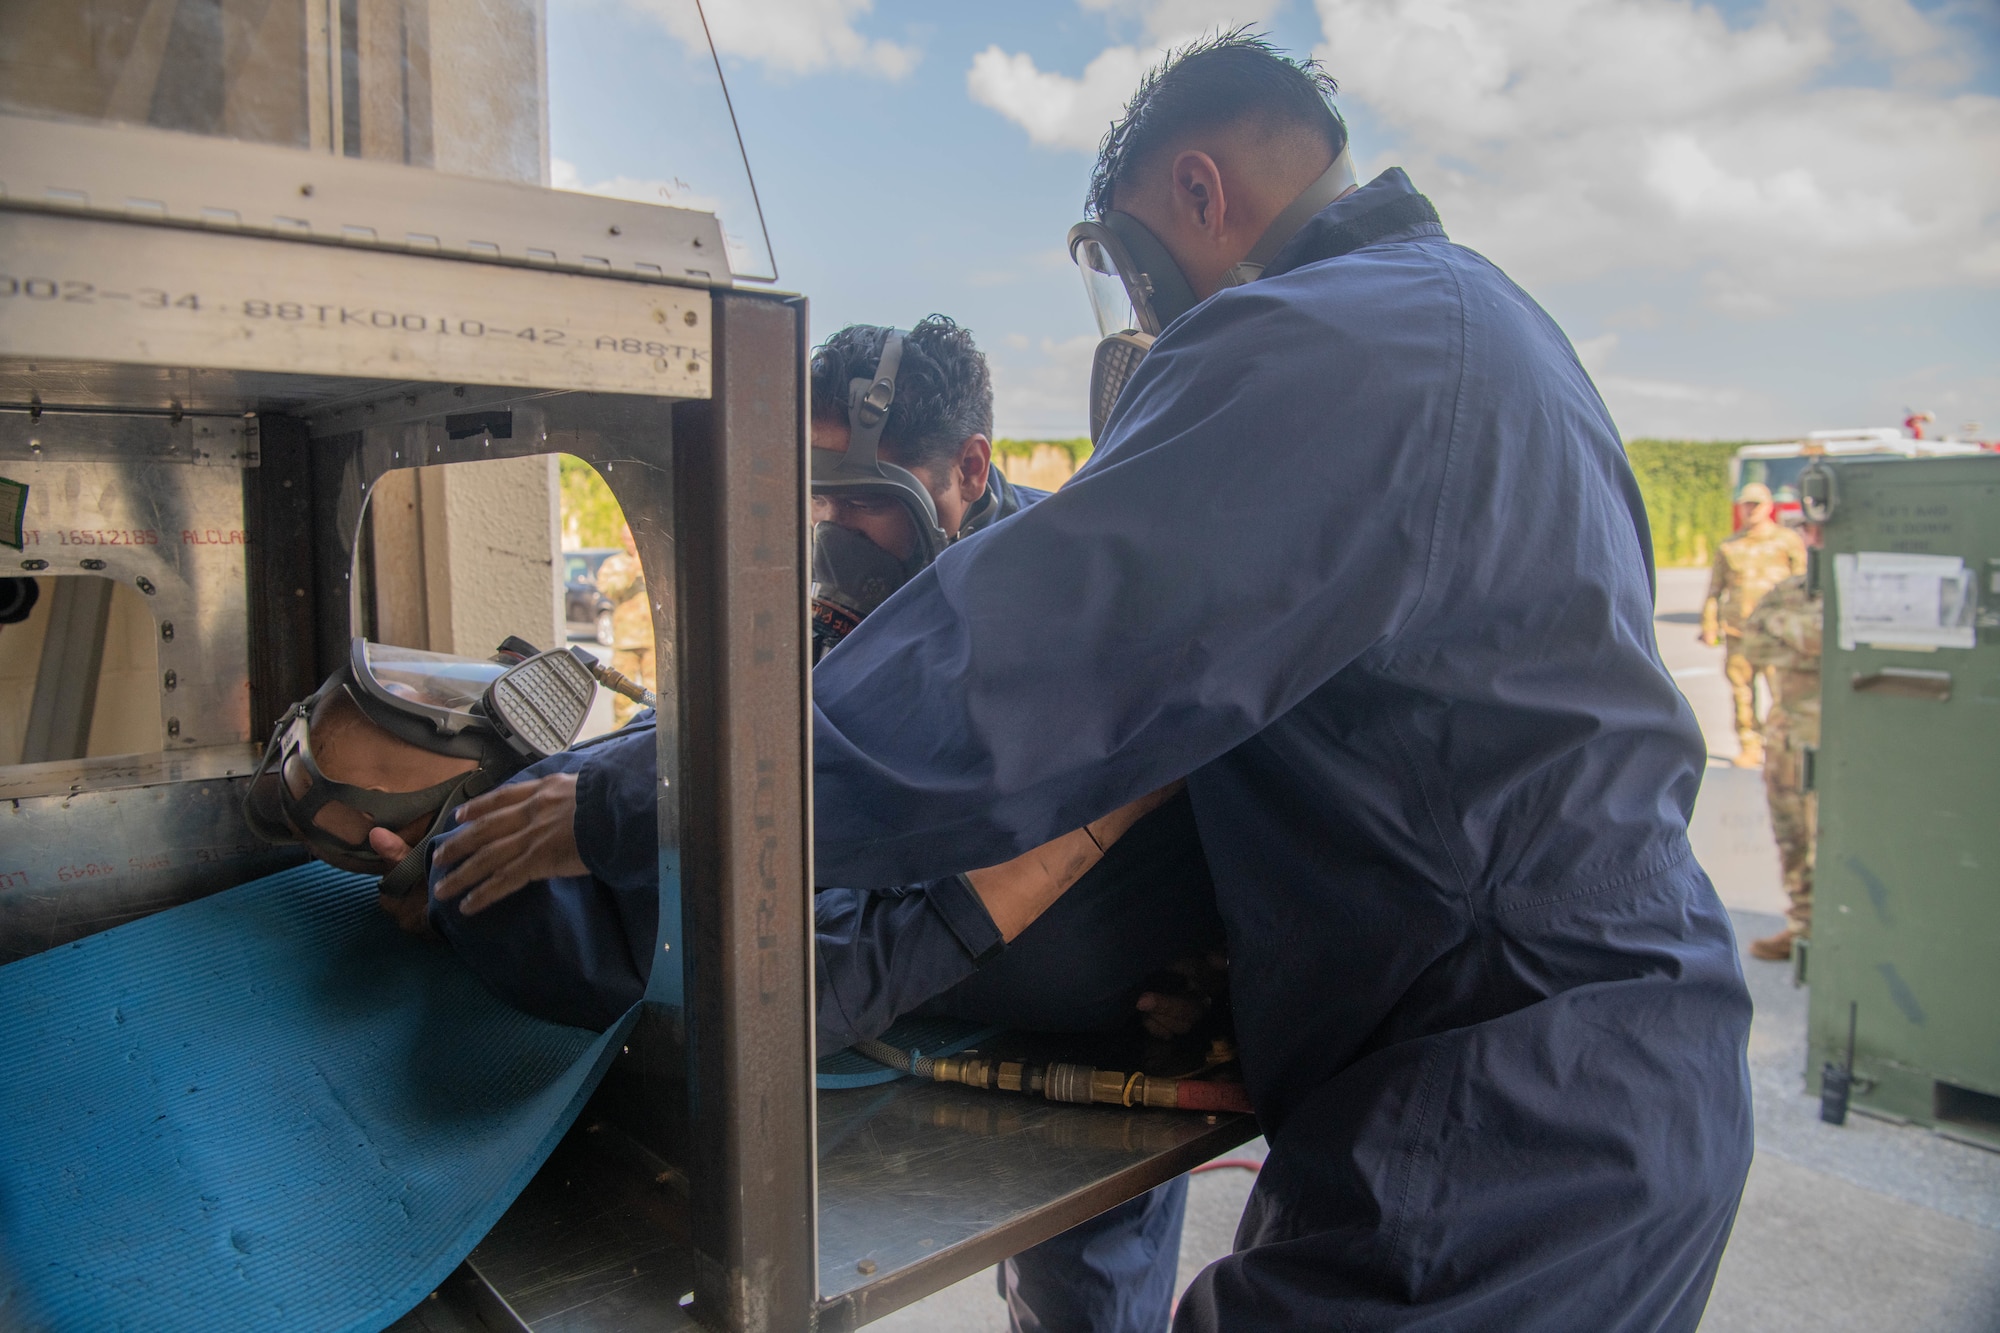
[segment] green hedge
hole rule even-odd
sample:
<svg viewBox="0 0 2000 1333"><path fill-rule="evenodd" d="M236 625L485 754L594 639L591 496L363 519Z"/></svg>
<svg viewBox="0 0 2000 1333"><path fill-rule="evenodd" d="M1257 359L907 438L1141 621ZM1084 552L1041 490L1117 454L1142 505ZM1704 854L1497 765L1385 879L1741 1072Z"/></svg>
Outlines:
<svg viewBox="0 0 2000 1333"><path fill-rule="evenodd" d="M1682 441L1641 439L1628 442L1627 454L1644 497L1653 534L1656 563L1661 566L1702 566L1708 563L1717 544L1731 533L1729 463L1743 442ZM1068 451L1074 467L1080 467L1092 451L1088 438L1060 440L999 439L994 442L994 453L1003 459L1014 458L1026 462L1038 447L1051 446Z"/></svg>
<svg viewBox="0 0 2000 1333"><path fill-rule="evenodd" d="M1743 443L1638 439L1627 443L1627 453L1645 501L1653 535L1656 563L1661 566L1707 565L1717 544L1731 533L1729 463ZM586 546L616 546L621 514L603 481L582 461L564 455L561 460L565 523ZM993 442L996 456L1027 461L1039 447L1056 447L1069 453L1073 467L1080 467L1093 451L1089 439L1083 437L1057 440L1000 439Z"/></svg>
<svg viewBox="0 0 2000 1333"><path fill-rule="evenodd" d="M1048 447L1062 449L1070 455L1072 468L1080 468L1091 454L1093 446L1087 436L1068 439L1038 440L1012 439L996 439L993 443L993 452L1002 459L1015 458L1025 461L1030 458L1037 448Z"/></svg>
<svg viewBox="0 0 2000 1333"><path fill-rule="evenodd" d="M603 479L589 463L567 454L558 456L561 515L565 544L592 549L619 546L624 518L620 506Z"/></svg>
<svg viewBox="0 0 2000 1333"><path fill-rule="evenodd" d="M1627 443L1627 454L1647 506L1657 566L1700 566L1709 563L1716 545L1731 534L1730 461L1743 442L1682 441L1639 439Z"/></svg>

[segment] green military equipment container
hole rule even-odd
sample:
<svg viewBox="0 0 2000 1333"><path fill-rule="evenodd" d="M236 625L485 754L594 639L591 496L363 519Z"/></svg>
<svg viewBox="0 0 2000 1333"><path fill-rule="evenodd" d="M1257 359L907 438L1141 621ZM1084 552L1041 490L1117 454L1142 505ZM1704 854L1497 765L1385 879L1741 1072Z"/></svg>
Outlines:
<svg viewBox="0 0 2000 1333"><path fill-rule="evenodd" d="M1850 1005L1855 1016L1853 1106L2000 1147L2000 455L1819 464L1804 479L1808 517L1825 516L1815 574L1825 595L1822 744L1813 769L1820 796L1810 967L1808 1083L1818 1091L1825 1063L1843 1066L1848 1054Z"/></svg>

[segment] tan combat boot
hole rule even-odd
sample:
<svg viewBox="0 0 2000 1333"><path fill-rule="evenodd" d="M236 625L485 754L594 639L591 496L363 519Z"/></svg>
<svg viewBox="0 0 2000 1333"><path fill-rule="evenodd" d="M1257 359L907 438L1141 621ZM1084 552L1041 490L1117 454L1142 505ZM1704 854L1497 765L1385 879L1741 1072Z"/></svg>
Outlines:
<svg viewBox="0 0 2000 1333"><path fill-rule="evenodd" d="M1753 733L1740 738L1738 756L1732 761L1735 767L1746 769L1762 768L1765 761L1764 747L1761 737Z"/></svg>
<svg viewBox="0 0 2000 1333"><path fill-rule="evenodd" d="M1763 961L1785 962L1791 960L1794 936L1788 928L1770 936L1752 941L1749 947L1749 953L1753 958Z"/></svg>

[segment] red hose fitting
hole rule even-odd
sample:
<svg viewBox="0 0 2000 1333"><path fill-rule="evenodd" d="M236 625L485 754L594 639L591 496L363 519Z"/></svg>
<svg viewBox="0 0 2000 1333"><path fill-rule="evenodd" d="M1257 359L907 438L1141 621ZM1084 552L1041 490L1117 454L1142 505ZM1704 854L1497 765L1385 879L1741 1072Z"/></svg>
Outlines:
<svg viewBox="0 0 2000 1333"><path fill-rule="evenodd" d="M1176 1094L1176 1106L1180 1109L1213 1112L1252 1113L1252 1108L1244 1085L1236 1082L1180 1080Z"/></svg>

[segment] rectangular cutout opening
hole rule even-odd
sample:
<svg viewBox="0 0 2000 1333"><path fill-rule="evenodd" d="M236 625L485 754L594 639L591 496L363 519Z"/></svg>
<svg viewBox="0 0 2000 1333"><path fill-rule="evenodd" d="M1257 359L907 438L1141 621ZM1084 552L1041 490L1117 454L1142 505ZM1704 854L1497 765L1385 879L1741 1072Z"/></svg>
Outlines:
<svg viewBox="0 0 2000 1333"><path fill-rule="evenodd" d="M1939 1123L1959 1126L1993 1136L2000 1136L2000 1097L1938 1080L1934 1085L1934 1114Z"/></svg>
<svg viewBox="0 0 2000 1333"><path fill-rule="evenodd" d="M0 602L6 602L7 616L0 620L0 764L43 763L161 750L160 678L154 619L141 593L103 576L85 574L0 579Z"/></svg>

